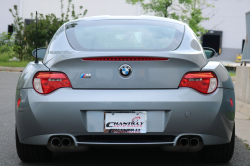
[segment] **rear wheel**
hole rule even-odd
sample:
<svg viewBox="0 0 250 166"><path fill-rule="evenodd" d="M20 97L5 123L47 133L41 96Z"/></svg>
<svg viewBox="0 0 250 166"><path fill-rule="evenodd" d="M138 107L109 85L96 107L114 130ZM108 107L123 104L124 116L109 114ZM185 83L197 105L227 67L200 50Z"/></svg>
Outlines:
<svg viewBox="0 0 250 166"><path fill-rule="evenodd" d="M217 163L222 162L220 163L225 163L230 161L232 157L234 152L235 138L235 127L234 127L232 135L231 140L228 144L218 145L206 146L199 152L199 156L202 161L210 163Z"/></svg>
<svg viewBox="0 0 250 166"><path fill-rule="evenodd" d="M53 155L53 153L52 152L48 150L46 146L34 145L29 145L20 143L18 136L17 131L15 132L16 140L16 148L18 156L23 162L32 162L47 161L51 159Z"/></svg>

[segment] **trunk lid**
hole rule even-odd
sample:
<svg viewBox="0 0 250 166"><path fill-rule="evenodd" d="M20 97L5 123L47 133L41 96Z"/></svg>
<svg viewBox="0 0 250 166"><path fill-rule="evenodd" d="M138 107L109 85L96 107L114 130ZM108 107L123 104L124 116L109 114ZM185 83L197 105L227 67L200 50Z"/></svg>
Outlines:
<svg viewBox="0 0 250 166"><path fill-rule="evenodd" d="M60 71L65 73L69 78L74 89L79 89L159 89L174 88L178 88L180 82L184 74L191 71L200 71L201 67L193 61L197 60L197 55L187 55L186 58L179 58L184 56L178 56L178 53L173 56L168 55L169 60L161 61L84 61L81 59L85 56L74 57L76 58L64 58L67 56L58 56L48 63L46 64L50 69L50 71ZM131 76L127 77L123 77L120 73L119 68L125 64L130 66L132 70ZM101 57L99 56L87 56L90 57Z"/></svg>

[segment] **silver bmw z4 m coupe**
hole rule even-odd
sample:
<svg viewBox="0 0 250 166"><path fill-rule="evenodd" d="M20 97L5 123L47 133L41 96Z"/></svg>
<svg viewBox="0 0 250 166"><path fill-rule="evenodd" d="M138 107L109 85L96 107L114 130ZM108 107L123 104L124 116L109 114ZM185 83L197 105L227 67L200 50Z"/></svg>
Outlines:
<svg viewBox="0 0 250 166"><path fill-rule="evenodd" d="M235 99L233 83L226 69L220 62L207 60L217 54L212 48L202 48L198 39L188 25L178 21L165 18L146 16L127 17L105 16L100 16L74 20L62 25L55 34L47 48L37 48L37 55L42 61L29 63L21 75L17 84L15 104L16 126L16 145L19 158L25 162L29 162L49 160L55 152L84 151L92 146L104 146L111 147L128 146L137 147L158 146L166 151L197 152L202 160L206 162L228 162L232 157L234 151L235 133ZM36 51L32 51L34 56Z"/></svg>

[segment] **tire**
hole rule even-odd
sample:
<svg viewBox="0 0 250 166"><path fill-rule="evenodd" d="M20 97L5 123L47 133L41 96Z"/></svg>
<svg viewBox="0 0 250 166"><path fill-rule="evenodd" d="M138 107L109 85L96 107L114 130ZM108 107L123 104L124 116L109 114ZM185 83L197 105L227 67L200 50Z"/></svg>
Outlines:
<svg viewBox="0 0 250 166"><path fill-rule="evenodd" d="M48 150L46 146L35 145L31 145L25 144L20 143L18 136L17 131L15 132L16 144L16 148L18 156L23 162L39 162L48 161L52 159L53 154L52 152Z"/></svg>
<svg viewBox="0 0 250 166"><path fill-rule="evenodd" d="M199 153L198 151L199 158L203 161L209 163L225 163L230 161L232 157L234 152L235 140L235 127L234 127L232 135L231 140L229 143L220 145L205 146Z"/></svg>

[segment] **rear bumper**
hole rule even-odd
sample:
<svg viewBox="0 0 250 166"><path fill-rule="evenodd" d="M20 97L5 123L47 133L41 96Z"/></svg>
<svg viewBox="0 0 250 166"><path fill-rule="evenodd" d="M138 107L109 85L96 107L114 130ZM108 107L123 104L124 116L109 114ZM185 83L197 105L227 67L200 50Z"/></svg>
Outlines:
<svg viewBox="0 0 250 166"><path fill-rule="evenodd" d="M27 144L47 145L50 137L54 135L67 135L73 138L75 146L81 145L98 144L108 144L103 142L95 143L87 142L83 143L76 141L75 136L84 135L104 135L103 131L104 125L104 111L111 110L140 110L147 111L148 119L146 135L171 135L175 136L175 140L170 142L158 142L158 144L166 145L167 144L175 145L178 139L182 135L197 135L202 138L204 145L224 144L229 142L231 137L234 121L235 106L233 107L230 106L230 98L234 99L234 91L228 89L218 88L214 93L207 95L202 94L190 88L182 88L170 90L74 90L70 88L63 88L55 91L48 95L42 95L35 92L34 89L22 89L17 91L16 101L21 95L21 102L19 108L16 108L16 122L18 134L21 142ZM121 142L118 144L127 144Z"/></svg>

